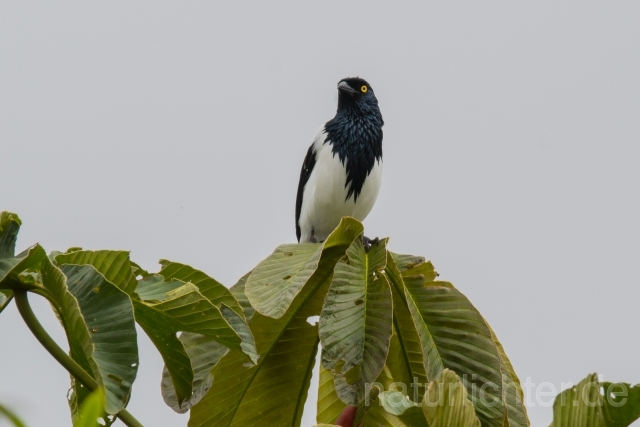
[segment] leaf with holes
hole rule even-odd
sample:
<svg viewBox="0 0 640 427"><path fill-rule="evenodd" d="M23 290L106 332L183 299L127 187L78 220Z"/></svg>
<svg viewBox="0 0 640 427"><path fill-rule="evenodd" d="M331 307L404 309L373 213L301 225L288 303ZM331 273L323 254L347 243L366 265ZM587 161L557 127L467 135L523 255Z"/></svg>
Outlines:
<svg viewBox="0 0 640 427"><path fill-rule="evenodd" d="M316 270L325 244L303 243L305 244L287 244L279 246L272 254L255 268L249 277L245 292L251 303L257 311L264 315L276 318L280 317L285 313L293 299Z"/></svg>
<svg viewBox="0 0 640 427"><path fill-rule="evenodd" d="M604 393L603 402L603 409L605 421L607 427L627 427L640 418L640 383L633 386L627 383L619 383L603 382L602 385Z"/></svg>
<svg viewBox="0 0 640 427"><path fill-rule="evenodd" d="M385 366L373 385L377 385L380 390L387 390L387 393L396 390L400 390L403 396L414 401L419 401L417 395L422 396L426 383L413 383L407 376L407 369L398 337L394 334L391 338L389 351ZM317 409L317 423L329 423L334 422L346 406L336 393L332 373L321 366L319 382ZM415 418L415 410L400 418L384 409L384 402L369 398L369 409L364 418L365 426L372 425L383 427L414 427L414 423L424 418L420 410L420 417ZM382 399L385 394L380 394Z"/></svg>
<svg viewBox="0 0 640 427"><path fill-rule="evenodd" d="M253 337L243 318L224 304L219 309L203 296L194 284L175 279L167 281L160 274L141 279L135 293L134 303L136 320L146 332L161 354L173 382L179 407L191 399L193 393L194 377L194 370L188 353L180 339L175 335L179 332L188 332L208 337L233 350L244 352L244 363L255 364L258 360Z"/></svg>
<svg viewBox="0 0 640 427"><path fill-rule="evenodd" d="M565 390L556 397L553 407L553 420L550 427L627 427L640 417L640 384L632 388L629 384L619 383L600 383L597 374L592 373L576 385Z"/></svg>
<svg viewBox="0 0 640 427"><path fill-rule="evenodd" d="M317 326L307 323L307 317L319 315L335 264L362 231L362 224L351 218L343 218L339 226L327 240L332 242L330 247L326 245L316 271L294 298L285 314L277 319L265 316L257 312L252 315L249 325L255 337L258 350L262 356L256 367L246 369L238 356L230 351L213 369L213 385L209 392L191 411L189 426L193 427L208 426L215 422L215 426L226 427L233 425L270 426L300 426L301 418L317 350L318 342ZM234 286L231 290L243 307L246 300ZM276 400L264 399L264 396L278 396Z"/></svg>
<svg viewBox="0 0 640 427"><path fill-rule="evenodd" d="M115 414L125 407L129 400L131 389L137 373L138 361L137 337L131 301L125 293L108 281L91 265L62 265L59 269L47 260L42 272L42 282L53 297L67 334L72 356L85 370L91 374L105 391L106 401L105 406L107 414ZM81 404L88 391L72 378L72 383L76 400L75 405Z"/></svg>
<svg viewBox="0 0 640 427"><path fill-rule="evenodd" d="M169 371L165 365L163 369L163 375L161 385L161 391L165 403L178 413L185 413L205 396L213 381L212 369L229 350L211 338L198 334L183 332L179 338L190 360L193 373L192 394L190 399L180 403ZM229 290L240 305L247 322L253 314L253 310L243 293L248 274L246 274Z"/></svg>
<svg viewBox="0 0 640 427"><path fill-rule="evenodd" d="M104 276L107 280L120 288L121 290L130 295L135 289L137 282L133 273L128 251L106 250L91 251L87 250L76 250L58 255L55 258L56 263L60 265L68 264L81 265L91 265Z"/></svg>
<svg viewBox="0 0 640 427"><path fill-rule="evenodd" d="M356 405L364 399L365 384L373 382L381 372L387 356L392 330L392 318L393 314L390 287L384 272L386 264L386 239L372 246L369 251L365 250L361 239L356 239L346 252L346 256L338 262L335 268L332 282L325 300L319 322L319 332L322 345L322 366L333 371L338 396L349 405Z"/></svg>

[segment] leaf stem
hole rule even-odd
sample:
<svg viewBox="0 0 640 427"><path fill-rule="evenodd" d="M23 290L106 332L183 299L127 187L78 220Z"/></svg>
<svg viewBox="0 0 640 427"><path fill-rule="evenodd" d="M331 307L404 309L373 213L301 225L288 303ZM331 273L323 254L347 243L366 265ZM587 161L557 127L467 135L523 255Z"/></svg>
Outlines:
<svg viewBox="0 0 640 427"><path fill-rule="evenodd" d="M27 293L25 290L14 290L14 296L18 311L29 328L34 335L42 345L70 374L91 391L93 391L99 387L98 383L54 341L42 326L35 315L29 304ZM141 423L134 418L126 409L122 409L119 413L115 414L124 424L130 427L143 427Z"/></svg>

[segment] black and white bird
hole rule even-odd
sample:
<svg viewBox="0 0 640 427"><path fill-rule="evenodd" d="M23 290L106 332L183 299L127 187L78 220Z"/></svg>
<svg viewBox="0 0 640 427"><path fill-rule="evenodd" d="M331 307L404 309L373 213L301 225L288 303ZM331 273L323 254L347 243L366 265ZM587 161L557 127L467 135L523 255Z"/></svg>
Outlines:
<svg viewBox="0 0 640 427"><path fill-rule="evenodd" d="M299 242L323 242L338 225L342 217L350 216L363 221L372 208L378 195L382 180L382 160L383 120L374 91L364 79L355 77L342 79L337 86L339 94L336 116L320 128L307 152L301 171L296 203L296 233Z"/></svg>

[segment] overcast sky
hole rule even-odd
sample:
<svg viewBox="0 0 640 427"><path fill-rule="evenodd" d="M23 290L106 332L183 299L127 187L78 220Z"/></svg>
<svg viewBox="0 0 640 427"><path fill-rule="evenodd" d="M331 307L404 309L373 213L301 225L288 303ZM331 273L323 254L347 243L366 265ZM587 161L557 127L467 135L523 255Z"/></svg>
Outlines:
<svg viewBox="0 0 640 427"><path fill-rule="evenodd" d="M295 242L294 203L301 163L317 128L335 114L336 84L343 77L358 75L372 83L384 117L384 182L376 205L365 223L368 236L390 236L391 251L424 255L477 306L498 334L521 379L535 384L528 397L532 426L549 425L551 413L548 382L559 391L562 383L576 382L595 370L608 381L640 382L640 223L640 2L443 2L415 5L397 2L161 2L87 2L47 4L0 2L0 210L16 211L24 221L18 244L19 251L38 241L49 251L72 247L130 249L133 260L156 272L160 257L188 263L230 286L281 243ZM69 375L34 340L12 306L0 315L0 401L15 409L33 427L70 425L66 396ZM162 401L159 390L162 360L144 334L140 334L140 368L129 409L144 425L185 426L188 416L174 414ZM64 343L62 331L46 303L32 296L38 315L59 342ZM315 401L308 405L302 427L314 425Z"/></svg>

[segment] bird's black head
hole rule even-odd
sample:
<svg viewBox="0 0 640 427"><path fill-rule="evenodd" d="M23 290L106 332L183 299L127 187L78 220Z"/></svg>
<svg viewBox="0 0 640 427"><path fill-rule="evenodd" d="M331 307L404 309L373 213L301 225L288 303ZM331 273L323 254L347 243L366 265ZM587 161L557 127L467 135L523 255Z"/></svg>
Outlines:
<svg viewBox="0 0 640 427"><path fill-rule="evenodd" d="M379 112L378 101L370 84L364 79L357 77L350 77L341 80L338 84L339 97L338 102L338 112L345 110L362 110L363 113Z"/></svg>
<svg viewBox="0 0 640 427"><path fill-rule="evenodd" d="M335 117L325 124L326 143L331 143L333 155L337 154L347 171L348 199L353 195L356 201L366 178L374 166L375 162L382 159L383 121L376 96L368 82L358 77L342 79L338 84L339 95L337 112Z"/></svg>

